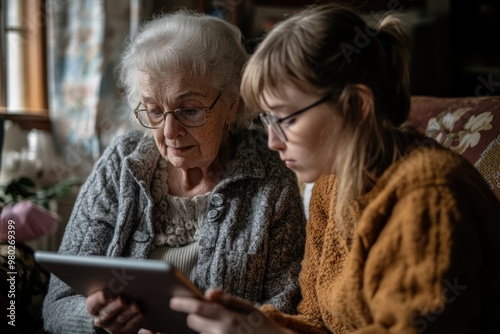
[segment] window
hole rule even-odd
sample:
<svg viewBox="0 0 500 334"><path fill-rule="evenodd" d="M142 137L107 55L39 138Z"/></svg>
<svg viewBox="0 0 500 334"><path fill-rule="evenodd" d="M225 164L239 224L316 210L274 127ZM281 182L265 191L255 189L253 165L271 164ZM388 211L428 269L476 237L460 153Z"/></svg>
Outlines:
<svg viewBox="0 0 500 334"><path fill-rule="evenodd" d="M0 47L1 53L0 62L0 112L5 113L47 115L46 49L45 47L46 15L44 0L5 0L0 3Z"/></svg>

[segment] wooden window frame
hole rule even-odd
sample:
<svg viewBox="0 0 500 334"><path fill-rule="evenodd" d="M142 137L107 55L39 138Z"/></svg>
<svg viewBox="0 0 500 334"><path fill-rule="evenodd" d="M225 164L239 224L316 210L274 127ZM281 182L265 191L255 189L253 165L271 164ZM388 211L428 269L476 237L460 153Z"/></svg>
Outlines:
<svg viewBox="0 0 500 334"><path fill-rule="evenodd" d="M47 59L46 52L46 36L47 14L44 0L21 0L16 3L19 8L18 24L12 24L8 21L7 14L9 1L3 0L1 4L0 17L0 49L2 53L0 57L0 114L10 114L33 115L48 117ZM19 50L19 67L12 71L14 63L9 64L9 50ZM9 93L8 89L14 87L15 91ZM9 79L16 76L15 80ZM18 85L14 84L17 80Z"/></svg>

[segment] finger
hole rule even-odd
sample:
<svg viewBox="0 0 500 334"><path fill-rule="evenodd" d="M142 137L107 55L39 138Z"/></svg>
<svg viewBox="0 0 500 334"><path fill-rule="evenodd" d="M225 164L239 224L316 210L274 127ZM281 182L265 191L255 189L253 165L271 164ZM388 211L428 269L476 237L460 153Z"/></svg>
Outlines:
<svg viewBox="0 0 500 334"><path fill-rule="evenodd" d="M120 328L115 331L118 333L137 333L138 331L142 326L142 325L144 318L142 314L140 313L136 313L136 314L128 318L126 322L121 324L123 325Z"/></svg>
<svg viewBox="0 0 500 334"><path fill-rule="evenodd" d="M166 334L168 333L155 332L142 328L138 331L138 334Z"/></svg>
<svg viewBox="0 0 500 334"><path fill-rule="evenodd" d="M134 323L135 319L136 319L137 315L141 315L141 319L142 318L142 314L140 311L138 306L134 303L128 305L123 311L118 313L115 317L114 322L117 326L121 326L124 328L130 327L129 323Z"/></svg>
<svg viewBox="0 0 500 334"><path fill-rule="evenodd" d="M213 301L223 305L228 308L236 312L245 313L249 313L254 311L257 309L251 303L245 300L239 298L233 297L226 293L220 290L215 289L207 291L206 296L207 300Z"/></svg>
<svg viewBox="0 0 500 334"><path fill-rule="evenodd" d="M231 334L236 333L249 333L251 332L242 327L248 327L244 319L245 317L233 312L230 312L224 315L221 314L219 318L215 319L211 319L201 316L197 314L189 314L186 320L188 327L198 332L203 333L208 333L212 334L217 333Z"/></svg>
<svg viewBox="0 0 500 334"><path fill-rule="evenodd" d="M173 297L170 302L170 306L173 310L186 313L198 315L204 318L218 321L224 317L231 316L237 313L220 304L196 298L184 297Z"/></svg>
<svg viewBox="0 0 500 334"><path fill-rule="evenodd" d="M149 330L142 328L138 331L138 334L155 334L155 333Z"/></svg>
<svg viewBox="0 0 500 334"><path fill-rule="evenodd" d="M104 291L98 291L88 296L86 300L86 306L88 313L94 316L98 315L100 310L104 307L109 303L109 301L108 297Z"/></svg>
<svg viewBox="0 0 500 334"><path fill-rule="evenodd" d="M118 296L111 301L109 301L107 305L99 310L98 314L94 315L94 322L96 326L111 329L111 326L115 330L120 327L121 327L122 323L118 324L115 318L120 313L124 312L127 307L127 304L124 299Z"/></svg>
<svg viewBox="0 0 500 334"><path fill-rule="evenodd" d="M196 298L186 297L172 297L169 304L171 309L175 311L186 313L196 313L203 312L205 301Z"/></svg>

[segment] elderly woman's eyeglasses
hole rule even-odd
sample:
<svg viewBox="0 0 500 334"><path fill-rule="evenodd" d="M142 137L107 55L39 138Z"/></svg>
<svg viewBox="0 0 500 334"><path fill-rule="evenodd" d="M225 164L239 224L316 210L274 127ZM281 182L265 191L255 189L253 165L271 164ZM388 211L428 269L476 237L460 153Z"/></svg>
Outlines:
<svg viewBox="0 0 500 334"><path fill-rule="evenodd" d="M210 107L181 108L171 111L167 111L159 108L150 110L146 109L139 109L142 103L141 101L134 110L134 114L142 126L151 129L159 129L164 126L167 114L171 113L177 121L186 127L198 127L207 123L208 119L208 113L213 109L222 94L220 92Z"/></svg>
<svg viewBox="0 0 500 334"><path fill-rule="evenodd" d="M269 113L262 113L259 115L262 122L267 132L269 132L269 126L282 142L286 142L287 138L281 124L294 118L300 114L317 106L333 98L333 94L328 94L316 102L315 102L285 117L281 118Z"/></svg>

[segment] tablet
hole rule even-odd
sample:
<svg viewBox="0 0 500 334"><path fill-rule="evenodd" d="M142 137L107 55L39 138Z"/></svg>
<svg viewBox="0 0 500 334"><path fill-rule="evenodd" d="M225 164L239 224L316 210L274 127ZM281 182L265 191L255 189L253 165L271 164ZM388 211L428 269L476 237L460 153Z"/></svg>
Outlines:
<svg viewBox="0 0 500 334"><path fill-rule="evenodd" d="M169 306L169 301L172 296L189 296L202 298L203 294L175 267L165 262L153 260L144 260L99 256L87 256L67 255L45 251L35 251L35 260L53 274L70 286L81 295L86 296L100 290L105 290L114 295L120 295L139 304L145 315L144 328L154 331L170 333L196 333L187 327L186 320L187 315L171 310Z"/></svg>

